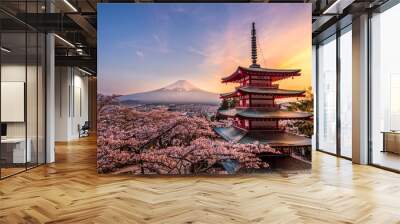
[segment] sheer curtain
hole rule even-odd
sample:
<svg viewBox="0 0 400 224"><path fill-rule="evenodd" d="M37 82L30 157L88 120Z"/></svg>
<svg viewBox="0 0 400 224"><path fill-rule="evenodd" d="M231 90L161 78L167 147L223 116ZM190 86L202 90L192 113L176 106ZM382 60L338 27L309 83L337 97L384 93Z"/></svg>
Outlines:
<svg viewBox="0 0 400 224"><path fill-rule="evenodd" d="M341 131L340 133L341 155L347 157L352 158L352 37L351 26L349 30L345 30L343 34L340 37L340 121Z"/></svg>
<svg viewBox="0 0 400 224"><path fill-rule="evenodd" d="M332 153L336 153L336 80L336 37L334 36L319 46L318 51L318 119L318 149Z"/></svg>

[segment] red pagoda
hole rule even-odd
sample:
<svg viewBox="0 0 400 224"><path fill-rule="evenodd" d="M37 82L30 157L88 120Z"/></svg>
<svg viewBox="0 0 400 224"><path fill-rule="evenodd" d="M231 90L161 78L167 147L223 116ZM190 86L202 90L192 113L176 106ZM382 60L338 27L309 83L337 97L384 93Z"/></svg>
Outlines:
<svg viewBox="0 0 400 224"><path fill-rule="evenodd" d="M279 105L275 101L276 99L292 97L304 97L305 91L289 90L279 89L279 84L274 82L302 75L299 69L278 69L262 68L257 62L257 52L255 23L252 24L251 39L252 50L251 52L252 64L248 67L243 67L239 66L235 72L229 76L222 78L222 83L240 83L233 92L222 94L220 97L224 100L232 100L235 104L235 107L218 111L220 115L233 118L234 122L233 127L223 128L216 128L215 131L227 141L234 141L242 143L248 143L257 142L279 148L286 147L301 147L310 146L311 142L309 138L288 133L281 130L279 124L279 120L305 120L310 118L313 114L302 112L297 112L282 110Z"/></svg>

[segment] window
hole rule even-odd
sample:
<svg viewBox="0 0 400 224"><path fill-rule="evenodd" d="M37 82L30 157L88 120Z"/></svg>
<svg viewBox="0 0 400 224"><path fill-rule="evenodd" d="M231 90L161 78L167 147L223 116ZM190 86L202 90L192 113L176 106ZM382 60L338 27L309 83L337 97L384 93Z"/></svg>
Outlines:
<svg viewBox="0 0 400 224"><path fill-rule="evenodd" d="M318 149L324 151L332 153L336 153L336 89L336 41L336 36L334 36L319 45L318 52L318 84L317 102L318 116L317 121L318 125L317 129L318 133Z"/></svg>
<svg viewBox="0 0 400 224"><path fill-rule="evenodd" d="M340 154L345 157L352 158L352 37L351 26L350 26L341 32L340 41L340 106Z"/></svg>
<svg viewBox="0 0 400 224"><path fill-rule="evenodd" d="M371 152L371 158L373 164L397 170L400 170L400 102L399 98L400 94L400 66L398 54L400 51L400 34L397 27L400 20L400 5L397 5L379 14L374 15L371 20L371 48L371 54L371 97L370 102L371 106L370 117L371 123L370 128L372 145Z"/></svg>
<svg viewBox="0 0 400 224"><path fill-rule="evenodd" d="M45 35L5 14L0 12L0 17L6 20L15 22L11 28L4 23L0 25L0 45L1 49L0 66L0 86L1 94L0 103L2 137L0 147L0 178L4 178L11 175L18 173L45 163L45 65ZM39 13L44 2L38 1L34 2L19 2L18 6L20 7L18 13ZM9 1L0 3L0 7L4 4L13 4Z"/></svg>

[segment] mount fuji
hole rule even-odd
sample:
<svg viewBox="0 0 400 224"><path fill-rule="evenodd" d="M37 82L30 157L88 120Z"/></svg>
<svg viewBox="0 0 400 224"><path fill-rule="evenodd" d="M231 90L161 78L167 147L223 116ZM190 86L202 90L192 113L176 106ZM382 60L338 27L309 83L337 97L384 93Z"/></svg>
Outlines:
<svg viewBox="0 0 400 224"><path fill-rule="evenodd" d="M125 95L118 98L123 102L132 102L150 104L156 103L165 104L188 104L192 103L197 104L205 104L218 105L220 101L218 94L206 91L199 88L195 86L189 82L185 80L179 80L175 82L162 88L150 91L137 93Z"/></svg>

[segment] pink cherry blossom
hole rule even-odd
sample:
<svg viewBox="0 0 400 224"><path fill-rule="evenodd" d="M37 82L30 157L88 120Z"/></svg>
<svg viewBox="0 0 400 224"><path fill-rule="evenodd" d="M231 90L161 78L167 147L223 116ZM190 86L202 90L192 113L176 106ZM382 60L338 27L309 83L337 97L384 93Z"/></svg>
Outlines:
<svg viewBox="0 0 400 224"><path fill-rule="evenodd" d="M98 131L97 150L97 159L98 171L104 173L108 172L142 174L183 174L226 173L221 164L225 161L236 161L240 169L249 169L268 168L268 164L260 159L260 155L267 154L280 154L280 152L266 145L258 144L242 144L224 141L215 134L212 127L226 127L232 124L232 120L218 121L212 122L201 116L188 116L179 112L172 112L162 108L145 111L140 111L130 106L118 103L117 96L107 96L98 94L98 118L97 127Z"/></svg>

